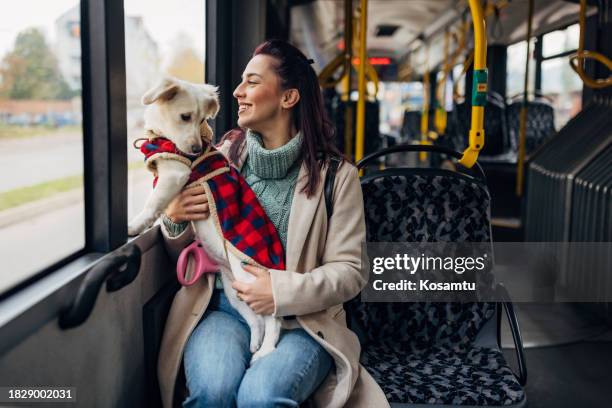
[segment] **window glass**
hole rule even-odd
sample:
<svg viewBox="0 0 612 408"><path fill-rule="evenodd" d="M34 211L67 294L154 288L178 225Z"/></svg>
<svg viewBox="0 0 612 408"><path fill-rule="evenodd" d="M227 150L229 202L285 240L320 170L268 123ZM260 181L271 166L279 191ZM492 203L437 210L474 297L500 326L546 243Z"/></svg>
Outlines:
<svg viewBox="0 0 612 408"><path fill-rule="evenodd" d="M548 33L543 36L543 46L542 51L543 57L549 57L563 52L575 50L578 48L579 36L579 26L577 23L562 30L559 30Z"/></svg>
<svg viewBox="0 0 612 408"><path fill-rule="evenodd" d="M380 82L377 98L379 102L379 114L380 120L379 129L382 134L389 135L399 140L403 133L405 133L405 112L410 111L421 111L423 103L423 84L420 82Z"/></svg>
<svg viewBox="0 0 612 408"><path fill-rule="evenodd" d="M507 47L507 66L506 89L507 96L511 98L520 94L524 91L524 90L526 55L526 41L522 41ZM533 92L535 88L535 72L536 64L533 56L533 52L535 45L535 38L532 38L530 46L530 58L528 91Z"/></svg>
<svg viewBox="0 0 612 408"><path fill-rule="evenodd" d="M128 138L127 142L128 154L128 220L141 210L152 187L152 176L145 168L142 153L133 147L133 141L143 137L143 117L144 107L141 103L141 97L149 89L164 75L169 75L192 82L204 83L205 11L205 2L200 0L179 0L170 2L165 0L124 0L125 22L126 81Z"/></svg>
<svg viewBox="0 0 612 408"><path fill-rule="evenodd" d="M542 61L542 92L552 103L555 110L555 123L556 129L560 129L572 117L581 110L582 104L582 83L579 77L571 68L567 57L556 58ZM545 34L543 37L543 57L555 55L563 52L577 49L579 38L579 26L575 24L564 29Z"/></svg>
<svg viewBox="0 0 612 408"><path fill-rule="evenodd" d="M447 111L451 111L453 108L453 83L452 74L449 72L448 76L445 83L445 87L444 91L443 100L444 109ZM436 75L436 84L434 84L435 87L436 97L437 99L438 85L442 79L444 75L443 71L438 71ZM437 100L436 103L437 106Z"/></svg>
<svg viewBox="0 0 612 408"><path fill-rule="evenodd" d="M0 162L3 173L0 177L0 250L3 265L0 269L0 292L4 291L52 264L83 248L85 240L84 221L82 104L80 17L80 2L76 0L20 0L2 8L0 15L0 149L3 153Z"/></svg>
<svg viewBox="0 0 612 408"><path fill-rule="evenodd" d="M570 67L567 57L542 61L542 91L543 95L550 99L555 110L555 125L556 129L560 129L570 119L581 110L582 104L582 83L579 77Z"/></svg>
<svg viewBox="0 0 612 408"><path fill-rule="evenodd" d="M403 84L399 82L380 82L379 85L377 99L379 102L379 114L380 120L379 125L379 129L382 134L386 134L399 135L402 124L404 111L402 105L402 88Z"/></svg>
<svg viewBox="0 0 612 408"><path fill-rule="evenodd" d="M452 71L453 79L453 87L456 88L457 94L460 95L465 96L465 74L461 75L463 68L463 64L459 64L454 66Z"/></svg>

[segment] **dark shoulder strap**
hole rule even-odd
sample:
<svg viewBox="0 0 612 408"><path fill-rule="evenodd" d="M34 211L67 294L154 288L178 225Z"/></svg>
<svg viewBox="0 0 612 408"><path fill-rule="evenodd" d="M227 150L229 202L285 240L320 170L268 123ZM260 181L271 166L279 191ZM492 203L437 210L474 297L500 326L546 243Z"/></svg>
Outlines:
<svg viewBox="0 0 612 408"><path fill-rule="evenodd" d="M324 188L324 195L327 213L327 219L329 220L333 212L333 196L332 198L334 184L336 175L339 165L341 162L341 158L335 156L331 156L329 166L326 174Z"/></svg>

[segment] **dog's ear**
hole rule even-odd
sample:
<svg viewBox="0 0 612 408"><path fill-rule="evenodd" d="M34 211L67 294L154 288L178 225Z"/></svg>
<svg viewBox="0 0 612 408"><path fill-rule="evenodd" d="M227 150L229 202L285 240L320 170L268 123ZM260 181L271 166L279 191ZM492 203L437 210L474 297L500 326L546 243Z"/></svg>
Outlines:
<svg viewBox="0 0 612 408"><path fill-rule="evenodd" d="M208 119L215 118L218 113L220 108L218 88L219 87L207 84L203 84L200 89L200 96L202 103L203 110L205 114L205 118Z"/></svg>
<svg viewBox="0 0 612 408"><path fill-rule="evenodd" d="M167 101L172 99L176 95L180 88L180 86L176 79L169 77L165 77L154 87L145 93L142 98L142 103L145 105L149 105L153 103L158 100Z"/></svg>
<svg viewBox="0 0 612 408"><path fill-rule="evenodd" d="M220 109L218 97L216 95L215 97L210 99L208 103L207 112L207 119L214 118L216 117Z"/></svg>

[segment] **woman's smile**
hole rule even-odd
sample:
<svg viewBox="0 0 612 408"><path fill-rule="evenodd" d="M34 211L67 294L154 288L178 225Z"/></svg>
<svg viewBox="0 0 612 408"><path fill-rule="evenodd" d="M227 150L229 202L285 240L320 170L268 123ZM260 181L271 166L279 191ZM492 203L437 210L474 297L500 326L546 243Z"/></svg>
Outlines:
<svg viewBox="0 0 612 408"><path fill-rule="evenodd" d="M239 105L238 114L244 113L246 111L252 106L252 104L244 103L245 102L240 102Z"/></svg>

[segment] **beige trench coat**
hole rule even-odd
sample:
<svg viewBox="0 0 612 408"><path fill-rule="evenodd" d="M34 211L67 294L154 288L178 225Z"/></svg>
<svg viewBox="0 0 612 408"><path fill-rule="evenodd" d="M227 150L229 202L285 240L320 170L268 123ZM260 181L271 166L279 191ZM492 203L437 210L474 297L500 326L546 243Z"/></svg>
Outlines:
<svg viewBox="0 0 612 408"><path fill-rule="evenodd" d="M323 408L357 407L382 408L390 406L379 386L359 362L360 344L355 334L347 328L342 303L358 294L368 279L361 270L361 244L365 239L365 229L362 193L356 168L344 162L338 170L333 191L333 214L328 224L322 182L311 198L300 192L307 181L305 165L300 169L289 219L286 258L287 271L270 270L275 307L274 315L279 317L295 315L298 324L328 351L335 361L335 367L312 396L315 406ZM171 408L175 402L176 387L185 388L182 374L178 383L185 344L207 308L214 286L214 276L210 274L192 286L181 288L174 298L164 331L158 363L158 375L164 408ZM172 259L177 259L180 252L194 237L191 226L178 236L171 239L162 226L166 247ZM238 166L244 163L247 154L245 148ZM219 149L225 153L229 150L229 142Z"/></svg>

